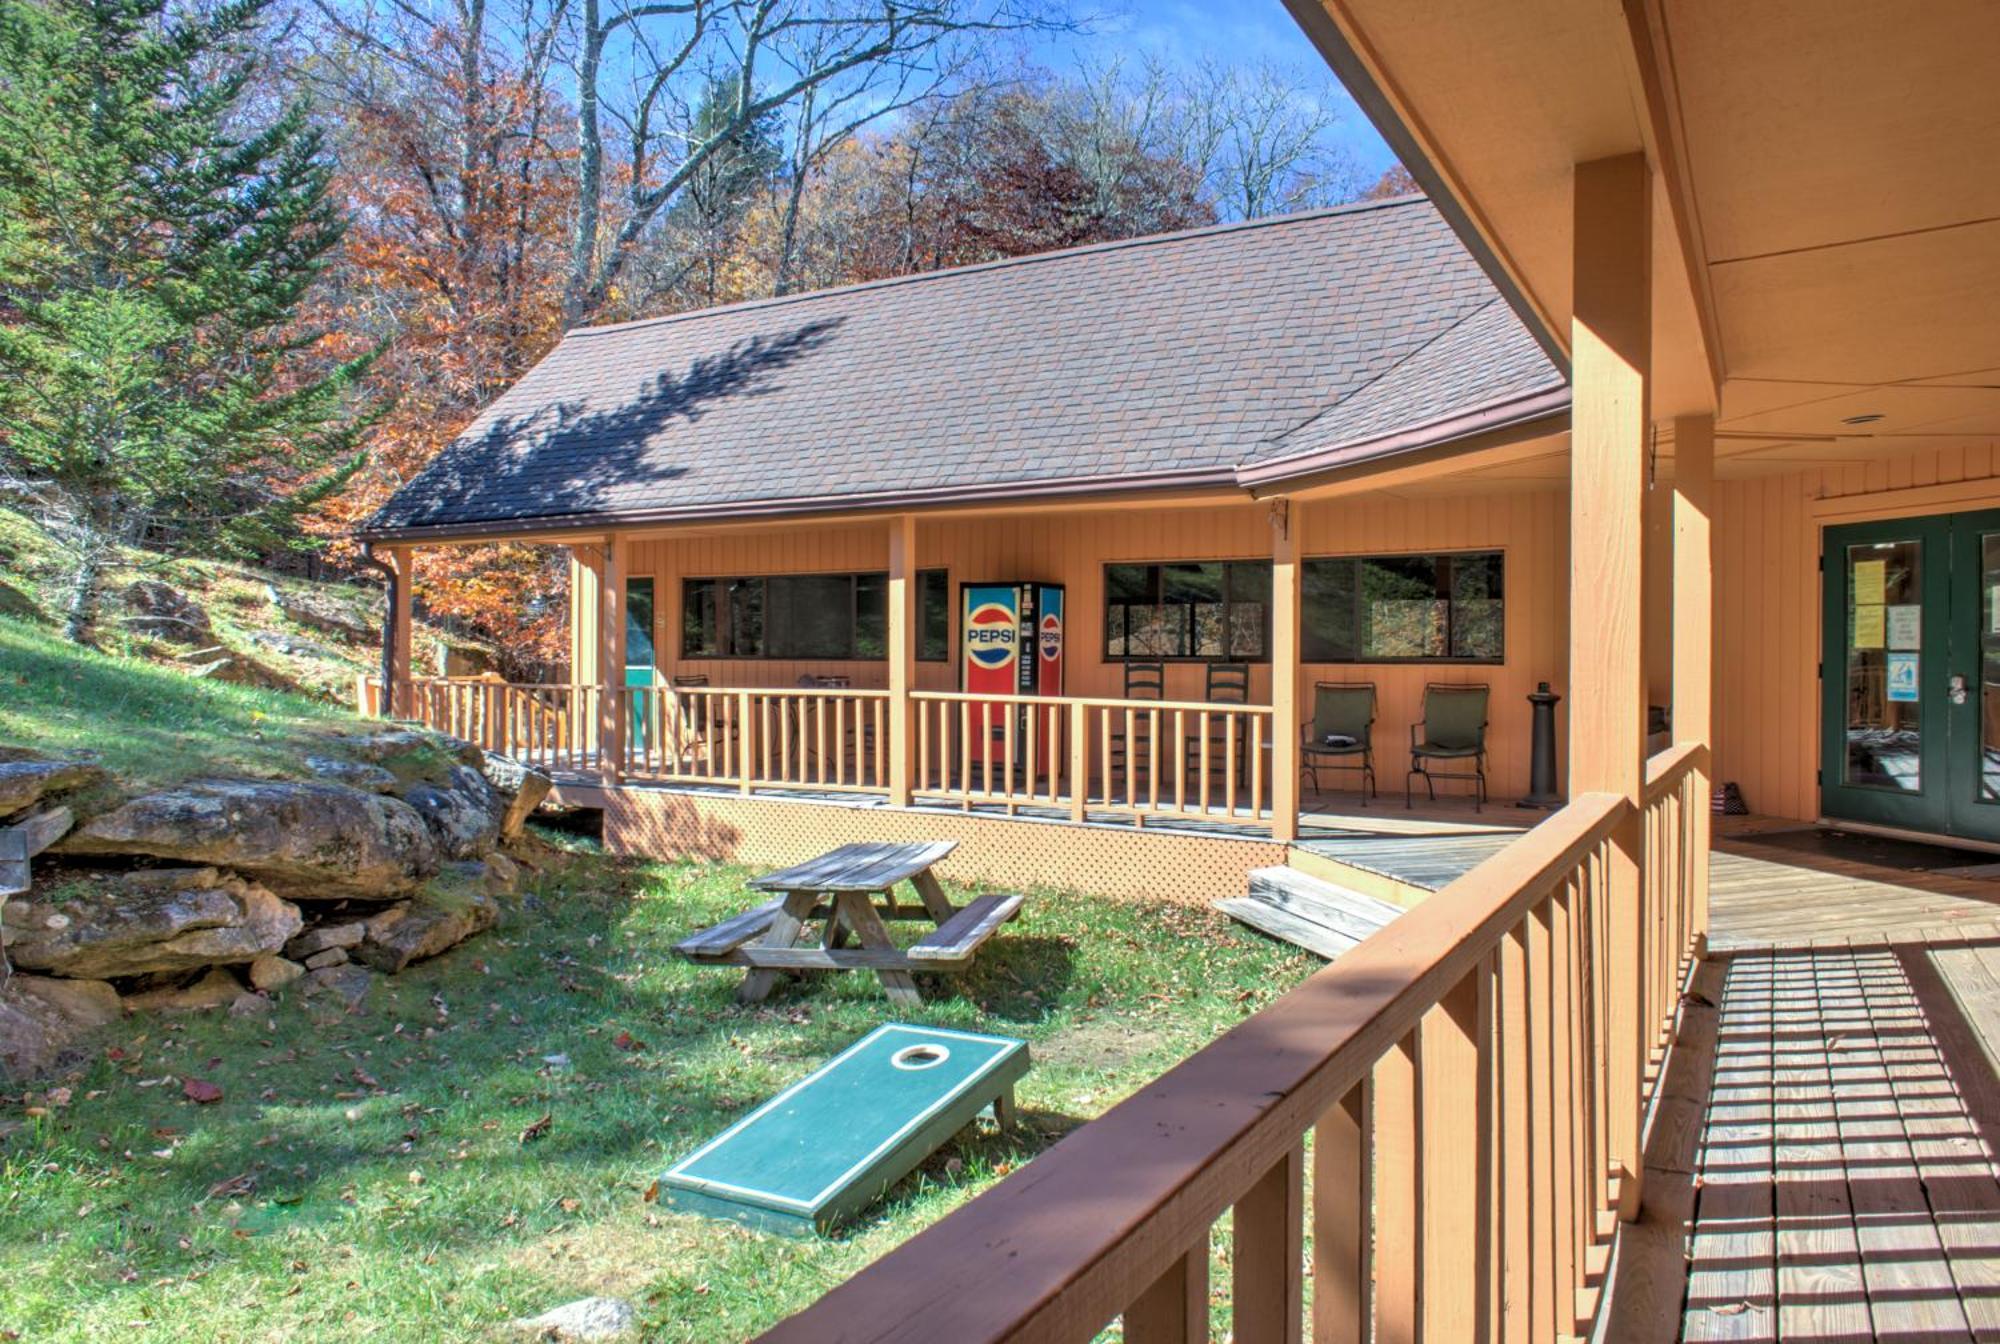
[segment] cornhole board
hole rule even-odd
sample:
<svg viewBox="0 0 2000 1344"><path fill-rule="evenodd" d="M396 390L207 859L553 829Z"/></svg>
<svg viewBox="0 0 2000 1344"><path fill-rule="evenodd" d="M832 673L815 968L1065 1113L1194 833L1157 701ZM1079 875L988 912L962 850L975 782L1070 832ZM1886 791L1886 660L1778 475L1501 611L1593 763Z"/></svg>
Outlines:
<svg viewBox="0 0 2000 1344"><path fill-rule="evenodd" d="M760 1229L801 1236L830 1230L870 1205L991 1104L1002 1126L1011 1121L1013 1087L1030 1065L1026 1041L943 1029L887 1023L871 1032L818 1070L770 1099L668 1170L661 1178L661 1198L673 1208L738 1221Z"/></svg>

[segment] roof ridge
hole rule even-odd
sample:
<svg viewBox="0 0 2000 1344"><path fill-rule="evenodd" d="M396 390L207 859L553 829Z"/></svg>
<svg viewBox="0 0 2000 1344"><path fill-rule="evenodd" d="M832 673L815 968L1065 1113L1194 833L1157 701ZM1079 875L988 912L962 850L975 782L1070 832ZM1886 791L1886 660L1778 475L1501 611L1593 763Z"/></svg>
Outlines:
<svg viewBox="0 0 2000 1344"><path fill-rule="evenodd" d="M1459 318L1446 324L1430 337L1413 348L1403 357L1386 366L1364 381L1320 408L1294 426L1261 441L1263 446L1274 447L1298 434L1342 405L1352 401L1446 337L1489 309L1493 304L1505 301L1497 294L1467 311Z"/></svg>
<svg viewBox="0 0 2000 1344"><path fill-rule="evenodd" d="M578 327L563 334L562 342L578 336L605 334L711 317L727 313L753 311L826 298L1109 252L1178 243L1208 237L1308 222L1430 202L1420 193L1374 200L1356 201L1321 208L1094 243L876 279L782 295L776 295L621 322Z"/></svg>

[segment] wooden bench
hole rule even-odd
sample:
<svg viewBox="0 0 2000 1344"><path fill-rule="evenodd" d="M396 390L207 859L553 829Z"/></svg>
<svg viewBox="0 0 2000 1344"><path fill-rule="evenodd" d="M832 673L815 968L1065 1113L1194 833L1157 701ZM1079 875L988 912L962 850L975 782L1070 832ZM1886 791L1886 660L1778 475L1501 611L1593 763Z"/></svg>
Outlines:
<svg viewBox="0 0 2000 1344"><path fill-rule="evenodd" d="M986 894L971 900L947 921L925 935L908 950L908 959L926 970L942 972L962 970L970 964L980 946L1003 924L1016 918L1024 900L1020 894Z"/></svg>

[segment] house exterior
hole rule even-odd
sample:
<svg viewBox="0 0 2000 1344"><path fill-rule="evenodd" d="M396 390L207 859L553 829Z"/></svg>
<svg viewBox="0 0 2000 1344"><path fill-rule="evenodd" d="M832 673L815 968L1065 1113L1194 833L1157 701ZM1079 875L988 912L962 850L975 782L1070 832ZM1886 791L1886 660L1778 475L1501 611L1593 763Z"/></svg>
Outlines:
<svg viewBox="0 0 2000 1344"><path fill-rule="evenodd" d="M407 707L518 753L545 747L571 793L604 803L612 845L788 862L831 840L929 833L946 807L964 841L950 871L971 880L1189 896L1235 888L1329 810L1360 807L1358 774L1322 773L1301 799L1297 745L1319 681L1374 684L1380 805L1399 794L1427 684L1489 685L1488 793L1508 801L1529 790L1531 691L1565 684L1564 378L1428 202L1410 198L1094 247L574 333L373 519L367 537L381 552L502 537L565 543L573 553L573 690L419 682ZM967 595L995 582L1062 590L1063 685L1016 725L1012 768L991 768L979 739L1008 736L989 700L968 701ZM1155 694L1127 698L1130 673L1157 663ZM1040 826L1082 825L1053 850ZM1224 669L1240 669L1236 695L1211 690ZM536 743L504 737L526 720L542 725Z"/></svg>
<svg viewBox="0 0 2000 1344"><path fill-rule="evenodd" d="M1238 864L1303 859L1317 795L1300 784L1300 727L1317 680L1376 682L1378 763L1393 792L1398 743L1428 680L1491 683L1494 794L1525 790L1525 692L1544 679L1560 692L1565 804L1274 1004L768 1333L770 1340L1088 1340L1117 1320L1127 1341L1201 1341L1220 1313L1236 1341L1893 1337L1869 1309L1931 1300L1855 1240L1856 1211L1809 1201L1869 1184L1841 1135L1772 1140L1802 1066L1832 1095L1833 1043L1785 1047L1768 1013L1763 1093L1732 1097L1739 1148L1806 1152L1804 1186L1756 1185L1705 1246L1669 1196L1686 1171L1648 1165L1652 1142L1716 1123L1709 1094L1673 1088L1708 951L1711 786L1730 781L1758 813L1993 844L2000 693L2000 177L2000 121L1988 71L2000 24L1992 6L1471 0L1439 8L1379 0L1286 0L1429 198L986 270L996 292L933 327L892 316L870 344L894 352L828 403L847 417L889 401L963 431L977 479L947 482L893 433L828 443L775 427L826 460L787 489L684 486L697 466L651 449L547 454L487 422L371 527L387 552L496 534L571 544L582 571L576 685L528 704L392 679L393 705L441 721L518 723L595 771L611 827L632 844L739 852L955 818L982 877L1102 874L1134 891L1211 890ZM996 777L951 733L992 696L952 697L950 670L926 664L922 574L942 563L952 585L985 579L1063 584L1074 668L1055 714L1023 715ZM884 663L839 659L854 689L763 693L823 664L715 653L703 580L864 571L884 574ZM1110 640L1163 604L1167 579L1109 567L1269 562L1268 638L1245 707L1215 709L1201 660L1168 664L1168 700L1131 697ZM1324 661L1357 637L1325 611L1343 560L1387 585L1425 560L1500 555L1498 660ZM1893 1226L1931 1238L1963 1335L1994 1329L1988 1249L1964 1243L1965 1210L1903 1206ZM623 612L636 577L653 579L664 676L706 659L711 685L669 689L649 717L622 710ZM757 305L658 335L673 426L715 429L681 389L741 376L675 343L703 322L762 323ZM573 336L502 416L548 414L558 385L624 378L588 350L617 334ZM1073 285L1068 268L1204 251L1159 286ZM687 698L708 766L662 765L640 749ZM562 478L548 513L500 500L537 459ZM977 358L1026 330L1055 372ZM1213 797L1214 725L1218 721L1241 794ZM1211 1229L1229 1214L1229 1284L1211 1291ZM795 747L852 739L831 782ZM1765 972L1765 988L1817 975L1811 948ZM1438 649L1436 630L1383 623L1398 649ZM1876 991L1852 975L1829 994L1857 1004ZM1080 302L1129 294L1117 323ZM979 279L897 282L906 297ZM1989 1183L1958 1169L1932 1192ZM1375 622L1367 585L1345 610ZM646 444L670 417L637 415ZM1689 1261L1720 1276L1698 1294Z"/></svg>

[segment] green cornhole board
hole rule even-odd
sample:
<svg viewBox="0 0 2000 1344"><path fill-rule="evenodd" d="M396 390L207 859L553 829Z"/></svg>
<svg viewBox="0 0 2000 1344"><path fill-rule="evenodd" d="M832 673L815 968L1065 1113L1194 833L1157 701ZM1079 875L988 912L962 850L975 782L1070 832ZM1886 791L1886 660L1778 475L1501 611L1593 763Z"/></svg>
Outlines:
<svg viewBox="0 0 2000 1344"><path fill-rule="evenodd" d="M796 1236L828 1231L875 1201L990 1104L1003 1125L1011 1119L1013 1085L1028 1071L1028 1046L1023 1040L889 1023L871 1032L814 1073L778 1094L669 1169L661 1179L662 1197L672 1207Z"/></svg>

